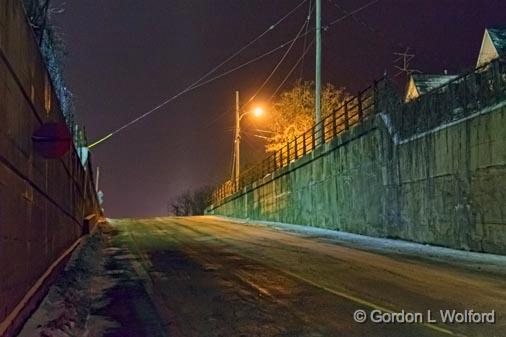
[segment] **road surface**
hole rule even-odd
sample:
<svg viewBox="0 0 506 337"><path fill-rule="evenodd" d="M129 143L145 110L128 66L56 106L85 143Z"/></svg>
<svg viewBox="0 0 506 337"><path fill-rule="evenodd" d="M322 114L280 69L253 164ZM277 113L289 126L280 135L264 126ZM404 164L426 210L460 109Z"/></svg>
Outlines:
<svg viewBox="0 0 506 337"><path fill-rule="evenodd" d="M122 258L133 265L159 313L166 335L195 337L216 336L252 337L287 336L315 337L332 336L416 337L427 336L506 336L506 284L504 273L481 271L479 267L463 266L392 253L378 253L339 244L320 237L298 235L261 226L240 224L213 217L167 218L112 220L113 229L110 244L123 252ZM440 310L446 309L462 312L471 309L476 313L494 313L495 323L441 324ZM373 323L373 319L417 320L418 323ZM365 311L366 323L359 323L354 320L354 313L358 310ZM129 335L141 336L143 331L140 327ZM437 323L428 322L428 309ZM410 318L407 312L419 315ZM125 313L133 316L134 309Z"/></svg>

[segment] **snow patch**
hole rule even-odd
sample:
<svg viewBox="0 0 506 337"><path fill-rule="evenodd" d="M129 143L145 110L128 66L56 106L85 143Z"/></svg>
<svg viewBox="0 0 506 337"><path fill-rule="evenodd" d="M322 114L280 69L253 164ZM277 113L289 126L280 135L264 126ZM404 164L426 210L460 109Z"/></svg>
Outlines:
<svg viewBox="0 0 506 337"><path fill-rule="evenodd" d="M390 254L395 254L426 258L449 263L463 264L469 267L474 267L481 270L497 273L506 274L506 256L484 253L459 250L443 247L400 240L373 237L357 234L316 227L291 224L276 222L234 218L222 216L214 216L232 222L248 225L259 225L282 231L285 231L305 236L325 239L337 243L361 249Z"/></svg>

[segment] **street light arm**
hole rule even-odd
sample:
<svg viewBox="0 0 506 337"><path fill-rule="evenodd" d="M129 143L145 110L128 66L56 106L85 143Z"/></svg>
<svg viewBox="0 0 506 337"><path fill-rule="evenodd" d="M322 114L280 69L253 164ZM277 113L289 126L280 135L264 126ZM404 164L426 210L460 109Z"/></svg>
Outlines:
<svg viewBox="0 0 506 337"><path fill-rule="evenodd" d="M248 111L245 111L247 112L243 112L239 117L239 121L241 121L244 116L252 112Z"/></svg>
<svg viewBox="0 0 506 337"><path fill-rule="evenodd" d="M249 110L245 111L241 114L239 116L239 121L246 115L252 113L257 117L262 115L263 113L263 109L261 107L257 107L257 108L253 110Z"/></svg>

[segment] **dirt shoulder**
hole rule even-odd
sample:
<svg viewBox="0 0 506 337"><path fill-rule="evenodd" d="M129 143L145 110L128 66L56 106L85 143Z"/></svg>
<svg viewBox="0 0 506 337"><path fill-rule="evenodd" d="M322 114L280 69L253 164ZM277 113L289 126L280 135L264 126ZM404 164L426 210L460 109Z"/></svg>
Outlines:
<svg viewBox="0 0 506 337"><path fill-rule="evenodd" d="M59 276L38 308L27 322L18 336L25 337L102 336L108 337L125 336L167 336L165 328L149 295L145 289L144 280L137 274L133 265L135 257L126 247L112 247L111 240L118 233L105 223L98 231L85 239L73 254L64 271Z"/></svg>

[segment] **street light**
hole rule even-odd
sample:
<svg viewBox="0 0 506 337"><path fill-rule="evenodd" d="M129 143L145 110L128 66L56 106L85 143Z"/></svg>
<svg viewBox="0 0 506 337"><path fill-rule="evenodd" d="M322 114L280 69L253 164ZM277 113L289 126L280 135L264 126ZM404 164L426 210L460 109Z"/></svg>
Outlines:
<svg viewBox="0 0 506 337"><path fill-rule="evenodd" d="M255 117L259 117L263 115L264 112L262 108L260 107L256 107L253 111L253 112L255 116Z"/></svg>
<svg viewBox="0 0 506 337"><path fill-rule="evenodd" d="M263 115L264 111L261 107L257 107L252 110L248 110L241 113L239 102L239 91L236 91L236 122L234 143L235 147L234 150L234 162L232 175L232 179L235 183L237 187L240 175L240 145L241 133L240 122L243 117L251 113L256 117L259 117Z"/></svg>

